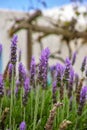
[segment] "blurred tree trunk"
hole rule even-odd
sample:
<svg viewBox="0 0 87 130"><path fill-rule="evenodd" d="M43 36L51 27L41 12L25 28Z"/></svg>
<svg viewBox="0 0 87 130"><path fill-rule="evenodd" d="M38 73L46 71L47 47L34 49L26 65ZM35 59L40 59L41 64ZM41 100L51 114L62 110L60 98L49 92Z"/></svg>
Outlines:
<svg viewBox="0 0 87 130"><path fill-rule="evenodd" d="M30 65L32 54L32 31L33 30L29 29L27 31L27 65L28 71L30 69Z"/></svg>

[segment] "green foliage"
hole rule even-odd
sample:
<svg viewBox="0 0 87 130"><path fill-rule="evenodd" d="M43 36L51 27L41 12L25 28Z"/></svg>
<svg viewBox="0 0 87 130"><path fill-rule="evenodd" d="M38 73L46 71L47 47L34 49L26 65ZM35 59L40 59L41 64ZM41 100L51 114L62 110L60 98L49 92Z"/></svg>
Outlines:
<svg viewBox="0 0 87 130"><path fill-rule="evenodd" d="M24 108L25 110L25 121L27 125L27 130L44 130L44 128L50 113L50 109L51 110L53 106L52 97L52 86L47 87L47 89L43 90L41 86L36 86L36 89L34 89L32 88L28 96L28 101L26 106L23 106L21 103L21 90L24 88L20 87L20 88L18 97L15 97L13 100L13 104L11 107L11 98L5 95L1 100L0 103L1 109L2 107L1 114L6 107L7 107L11 110L12 108L12 113L10 111L8 114L5 121L5 129L10 127L15 130L19 130L19 125L24 119ZM53 129L54 130L58 130L60 123L65 119L69 120L73 123L66 129L69 130L86 130L87 128L87 103L85 106L82 115L80 116L77 115L77 110L78 106L76 102L76 96L75 92L73 97L72 104L72 108L70 111L69 108L70 101L67 95L67 90L65 85L64 99L61 101L60 101L59 96L59 89L58 87L57 94L57 100L61 102L63 103L63 106L60 108L58 108L54 122ZM11 114L12 114L11 121L11 124L9 123ZM6 85L8 84L4 84ZM4 86L6 87L8 86ZM11 87L13 87L12 85Z"/></svg>

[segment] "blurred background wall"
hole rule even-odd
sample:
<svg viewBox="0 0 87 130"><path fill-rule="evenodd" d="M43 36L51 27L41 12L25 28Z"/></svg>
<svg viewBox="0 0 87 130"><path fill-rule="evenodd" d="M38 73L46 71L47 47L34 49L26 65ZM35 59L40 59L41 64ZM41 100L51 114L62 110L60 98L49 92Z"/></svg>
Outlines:
<svg viewBox="0 0 87 130"><path fill-rule="evenodd" d="M10 52L11 38L9 35L9 29L12 28L12 25L15 24L15 19L22 19L22 18L26 19L28 15L28 13L27 12L19 11L4 10L0 10L0 43L2 43L3 47L3 59L2 57L3 63L3 71L4 71L7 64L9 60L10 56ZM51 53L54 53L59 50L59 51L59 52L55 54L57 57L61 57L64 59L68 56L69 56L68 48L67 47L65 41L61 40L62 37L60 36L61 35L57 36L53 34L52 34L45 38L41 41L42 43L40 44L37 39L40 33L37 32L33 33L32 38L33 43L32 46L32 55L36 57L35 58L38 65L39 61L39 57L41 52L41 44L43 48L49 47L51 51ZM16 33L18 36L18 52L19 52L21 48L22 54L22 61L27 68L27 33L26 29L22 29ZM56 18L60 17L61 12L62 11L58 9L60 8L53 8L55 9L51 9L43 10L43 16L46 18L40 17L35 21L41 25L46 25L47 27L52 26L49 24L49 20L45 19L48 18L46 17L53 18L54 23L56 19ZM76 67L76 71L79 72L79 71L83 57L87 55L87 44L83 44L83 45L78 52L77 58L75 66ZM66 9L63 11L63 15L62 13L61 18L63 21L67 19L70 20L74 15L71 5L63 7ZM83 22L82 18L79 19L80 23L77 24L77 28L80 30L82 30L84 28L85 28L86 23ZM60 62L62 61L56 58L50 58L49 63L51 65L58 62ZM72 52L72 54L74 53L76 49L75 47L74 41L71 40L70 43L71 48ZM82 39L79 38L77 41L78 43L78 49L82 42ZM80 11L84 11L84 10L83 6L81 10L80 8ZM58 49L62 49L60 50Z"/></svg>

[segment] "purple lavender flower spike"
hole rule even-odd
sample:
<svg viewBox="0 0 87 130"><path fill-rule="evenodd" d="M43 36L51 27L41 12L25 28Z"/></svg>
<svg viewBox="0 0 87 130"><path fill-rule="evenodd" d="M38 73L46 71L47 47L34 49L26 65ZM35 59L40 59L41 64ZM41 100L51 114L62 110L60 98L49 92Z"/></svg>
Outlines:
<svg viewBox="0 0 87 130"><path fill-rule="evenodd" d="M71 98L72 97L72 93L74 80L74 72L73 67L70 71L70 74L68 84L68 97Z"/></svg>
<svg viewBox="0 0 87 130"><path fill-rule="evenodd" d="M18 37L15 35L14 35L12 40L11 49L11 62L14 66L16 64L17 58L16 52L17 48L17 43Z"/></svg>
<svg viewBox="0 0 87 130"><path fill-rule="evenodd" d="M22 121L19 127L20 130L26 130L26 124L23 120L23 123Z"/></svg>
<svg viewBox="0 0 87 130"><path fill-rule="evenodd" d="M63 68L61 64L57 64L56 67L56 74L57 82L57 86L61 86L61 82L63 73L63 69L62 71Z"/></svg>
<svg viewBox="0 0 87 130"><path fill-rule="evenodd" d="M75 64L77 52L74 52L73 56L72 57L72 65L74 65Z"/></svg>
<svg viewBox="0 0 87 130"><path fill-rule="evenodd" d="M23 102L24 107L27 103L28 99L28 94L30 90L30 83L29 78L26 78L25 82L24 83L24 89Z"/></svg>
<svg viewBox="0 0 87 130"><path fill-rule="evenodd" d="M30 90L30 83L29 78L26 78L26 79L24 83L24 87L25 93L28 93Z"/></svg>
<svg viewBox="0 0 87 130"><path fill-rule="evenodd" d="M86 101L87 91L87 86L83 86L80 94L80 101L78 109L78 115L81 115L82 113L82 111Z"/></svg>
<svg viewBox="0 0 87 130"><path fill-rule="evenodd" d="M19 64L18 71L19 69L19 79L20 85L24 85L23 84L26 78L26 72L25 68L22 63L21 61Z"/></svg>
<svg viewBox="0 0 87 130"><path fill-rule="evenodd" d="M11 62L8 67L9 78L9 82L11 85L12 74L13 64Z"/></svg>
<svg viewBox="0 0 87 130"><path fill-rule="evenodd" d="M81 69L82 73L85 69L87 58L86 56L85 56L82 63Z"/></svg>
<svg viewBox="0 0 87 130"><path fill-rule="evenodd" d="M0 97L3 97L4 93L4 87L3 78L1 74L0 77Z"/></svg>
<svg viewBox="0 0 87 130"><path fill-rule="evenodd" d="M87 86L86 86L82 87L82 89L80 95L80 100L81 102L85 102L87 91Z"/></svg>
<svg viewBox="0 0 87 130"><path fill-rule="evenodd" d="M41 85L42 83L42 87L45 88L46 88L47 82L47 74L48 64L48 60L50 53L49 48L47 48L43 50L41 54L40 60L39 69L38 80Z"/></svg>
<svg viewBox="0 0 87 130"><path fill-rule="evenodd" d="M65 65L65 66L64 79L65 80L69 80L70 71L71 67L71 62L69 58L66 58Z"/></svg>
<svg viewBox="0 0 87 130"><path fill-rule="evenodd" d="M53 86L52 91L53 103L53 104L57 102L56 95L57 85L55 80L52 85Z"/></svg>
<svg viewBox="0 0 87 130"><path fill-rule="evenodd" d="M35 79L36 67L35 59L36 58L32 57L30 68L30 85L34 87L32 88L35 88Z"/></svg>
<svg viewBox="0 0 87 130"><path fill-rule="evenodd" d="M11 48L11 57L10 61L13 65L14 67L13 71L14 69L14 75L16 75L16 66L17 56L16 52L17 54L17 41L18 37L15 35L14 35L12 40L11 43L12 41Z"/></svg>

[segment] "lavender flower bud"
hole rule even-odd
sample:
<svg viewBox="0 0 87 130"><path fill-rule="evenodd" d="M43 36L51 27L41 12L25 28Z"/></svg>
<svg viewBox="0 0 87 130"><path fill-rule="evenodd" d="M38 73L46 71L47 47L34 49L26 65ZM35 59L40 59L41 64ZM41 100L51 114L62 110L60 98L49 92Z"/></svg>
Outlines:
<svg viewBox="0 0 87 130"><path fill-rule="evenodd" d="M70 75L68 85L68 96L69 98L72 97L73 84L74 80L74 70L72 68L70 71Z"/></svg>
<svg viewBox="0 0 87 130"><path fill-rule="evenodd" d="M56 96L56 92L57 88L56 81L52 83L54 84L51 86L53 86L52 91L53 103L54 105L57 101Z"/></svg>
<svg viewBox="0 0 87 130"><path fill-rule="evenodd" d="M16 52L17 48L17 41L18 37L15 35L14 35L12 40L11 49L11 62L14 66L14 75L16 72L16 66L17 56Z"/></svg>
<svg viewBox="0 0 87 130"><path fill-rule="evenodd" d="M81 115L82 114L82 110L84 106L86 100L87 92L87 86L83 86L85 87L82 87L80 95L80 101L78 109L78 115Z"/></svg>
<svg viewBox="0 0 87 130"><path fill-rule="evenodd" d="M60 90L60 100L62 101L64 97L64 85L65 84L61 83Z"/></svg>
<svg viewBox="0 0 87 130"><path fill-rule="evenodd" d="M24 83L24 90L23 103L24 107L27 103L28 99L28 94L30 90L30 83L29 78L26 78L25 82Z"/></svg>
<svg viewBox="0 0 87 130"><path fill-rule="evenodd" d="M9 82L11 85L12 74L13 64L11 62L8 67L9 78Z"/></svg>
<svg viewBox="0 0 87 130"><path fill-rule="evenodd" d="M77 52L74 52L73 56L72 57L72 65L74 65L75 64Z"/></svg>
<svg viewBox="0 0 87 130"><path fill-rule="evenodd" d="M24 87L25 93L28 93L30 90L30 83L29 78L26 78L26 79L24 83Z"/></svg>
<svg viewBox="0 0 87 130"><path fill-rule="evenodd" d="M26 78L26 71L22 63L20 61L18 69L19 71L19 79L20 85L24 85L23 84Z"/></svg>
<svg viewBox="0 0 87 130"><path fill-rule="evenodd" d="M30 68L30 85L34 86L32 87L35 88L35 79L36 67L35 59L36 58L32 57Z"/></svg>
<svg viewBox="0 0 87 130"><path fill-rule="evenodd" d="M61 64L57 64L56 67L56 74L57 82L57 86L61 87L59 86L61 86L61 82L63 73L63 68Z"/></svg>
<svg viewBox="0 0 87 130"><path fill-rule="evenodd" d="M11 62L12 64L16 64L17 58L16 53L17 47L17 43L18 37L15 35L14 35L12 40L11 49Z"/></svg>
<svg viewBox="0 0 87 130"><path fill-rule="evenodd" d="M0 77L0 97L3 97L4 93L4 87L3 78L1 74Z"/></svg>
<svg viewBox="0 0 87 130"><path fill-rule="evenodd" d="M26 124L23 120L23 123L22 121L19 127L20 130L26 130Z"/></svg>
<svg viewBox="0 0 87 130"><path fill-rule="evenodd" d="M82 73L85 69L87 57L85 56L82 63L81 69Z"/></svg>
<svg viewBox="0 0 87 130"><path fill-rule="evenodd" d="M50 53L49 49L47 48L43 50L41 54L40 60L39 69L38 80L41 85L42 83L42 87L45 88L46 88L47 82L47 74L48 64L48 60Z"/></svg>
<svg viewBox="0 0 87 130"><path fill-rule="evenodd" d="M65 66L64 79L65 80L69 80L69 76L71 67L71 62L69 58L66 58L65 65Z"/></svg>

